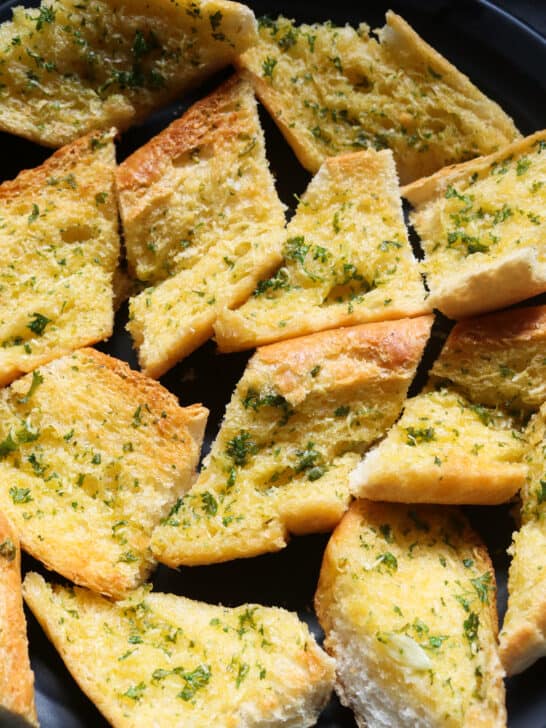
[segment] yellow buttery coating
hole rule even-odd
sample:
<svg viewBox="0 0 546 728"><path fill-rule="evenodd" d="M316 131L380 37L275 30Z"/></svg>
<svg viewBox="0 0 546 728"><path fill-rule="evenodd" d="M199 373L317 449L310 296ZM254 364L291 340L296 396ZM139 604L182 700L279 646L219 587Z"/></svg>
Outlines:
<svg viewBox="0 0 546 728"><path fill-rule="evenodd" d="M153 536L151 549L158 560L171 566L213 563L283 549L290 532L298 534L329 530L337 524L350 502L348 477L364 451L390 427L398 415L430 331L431 317L369 324L315 334L260 348L252 358L226 410L224 422L195 485L185 497L180 499Z"/></svg>
<svg viewBox="0 0 546 728"><path fill-rule="evenodd" d="M508 675L519 673L546 654L546 561L544 555L546 551L546 467L545 453L546 439L546 405L531 421L528 428L528 445L527 458L530 472L521 493L521 529L515 532L509 552L512 556L508 581L508 606L500 636L501 657Z"/></svg>
<svg viewBox="0 0 546 728"><path fill-rule="evenodd" d="M284 227L284 208L278 197L265 155L264 140L250 83L235 76L210 95L193 106L180 118L123 163L117 171L117 183L130 265L135 275L149 286L130 301L130 321L128 326L139 352L139 361L146 374L157 377L208 339L213 334L213 324L221 308L240 305L247 299L261 277L267 276L281 261L280 250Z"/></svg>
<svg viewBox="0 0 546 728"><path fill-rule="evenodd" d="M349 154L326 160L301 199L294 217L287 226L283 252L284 260L273 276L260 281L251 298L235 311L223 309L215 325L215 334L220 350L227 351L248 348L321 330L379 320L389 320L420 315L430 311L421 277L409 243L403 217L396 172L391 152L370 150Z"/></svg>
<svg viewBox="0 0 546 728"><path fill-rule="evenodd" d="M93 129L107 128L113 125L125 129L229 63L256 40L256 23L252 11L244 5L224 0L131 0L130 4L119 0L47 0L37 8L16 7L13 11L13 20L0 25L0 128L48 146L60 146Z"/></svg>
<svg viewBox="0 0 546 728"><path fill-rule="evenodd" d="M143 581L155 564L149 548L151 531L168 512L173 502L190 486L199 457L207 410L198 404L181 409L176 398L155 382L132 370L125 364L92 349L84 349L51 362L0 391L0 507L12 521L19 534L23 548L51 568L78 583L106 594L120 596Z"/></svg>
<svg viewBox="0 0 546 728"><path fill-rule="evenodd" d="M389 10L384 28L377 31L379 41L371 37L368 25L336 27L331 23L298 26L287 18L261 19L259 30L259 42L242 55L239 62L252 79L257 92L301 162L309 171L316 172L325 158L361 148L392 149L403 185L446 165L491 152L520 137L512 120L451 64L431 47L399 16Z"/></svg>
<svg viewBox="0 0 546 728"><path fill-rule="evenodd" d="M119 254L118 215L114 186L115 152L113 140L115 129L104 133L92 133L62 148L37 168L21 172L17 178L0 185L0 384L7 384L19 375L69 351L107 338L113 330L113 277Z"/></svg>
<svg viewBox="0 0 546 728"><path fill-rule="evenodd" d="M500 728L506 725L503 673L498 655L494 572L485 548L458 511L433 507L396 505L359 501L354 503L332 536L326 551L315 601L316 610L326 635L325 647L337 662L337 689L343 702L354 709L359 725L411 725L420 728Z"/></svg>
<svg viewBox="0 0 546 728"><path fill-rule="evenodd" d="M410 218L421 239L425 254L423 269L426 275L433 305L451 318L458 319L501 308L546 291L546 258L542 242L546 228L546 131L540 132L503 148L495 154L442 170L403 189L403 193L416 207Z"/></svg>
<svg viewBox="0 0 546 728"><path fill-rule="evenodd" d="M306 626L293 614L281 609L247 605L231 609L209 605L169 594L150 593L144 588L132 593L124 602L113 603L87 590L48 585L38 574L29 573L24 582L25 600L60 653L75 679L115 728L147 728L152 725L233 728L261 728L265 726L312 726L330 695L334 673L333 663L320 649Z"/></svg>
<svg viewBox="0 0 546 728"><path fill-rule="evenodd" d="M461 395L449 389L428 392L407 400L402 416L379 445L367 454L351 476L352 492L359 497L404 503L497 504L510 500L525 482L527 467L522 461L525 450L525 438L512 419L501 411L469 402Z"/></svg>

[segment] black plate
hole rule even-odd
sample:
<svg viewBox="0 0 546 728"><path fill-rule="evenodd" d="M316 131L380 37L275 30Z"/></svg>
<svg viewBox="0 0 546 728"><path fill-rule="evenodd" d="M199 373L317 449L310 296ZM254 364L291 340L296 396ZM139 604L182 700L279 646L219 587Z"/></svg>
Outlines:
<svg viewBox="0 0 546 728"><path fill-rule="evenodd" d="M484 0L415 0L357 3L352 0L321 1L257 0L248 2L258 15L283 13L300 21L368 22L372 27L380 26L389 7L403 15L420 34L473 80L482 91L501 104L525 134L546 127L544 105L544 70L546 66L546 41L529 26ZM219 565L174 571L161 566L154 575L154 588L216 603L234 606L248 601L281 606L297 611L320 637L320 631L312 610L312 601L327 535L295 538L281 553ZM76 685L33 617L28 614L31 659L36 677L36 702L42 728L100 728L108 725ZM226 405L249 357L245 354L217 356L210 342L164 376L161 382L180 397L182 405L201 401L211 410L206 439L206 450L216 433ZM510 728L546 728L546 661L541 660L522 675L506 681ZM499 613L505 612L507 551L513 526L507 508L467 508L470 518L487 543L496 568L499 585ZM262 113L269 156L283 201L293 208L294 194L303 192L309 179L269 118ZM0 178L11 179L21 169L39 164L51 153L31 143L0 133ZM156 133L214 84L208 84L206 89L155 115L149 122L124 134L117 151L120 160ZM114 337L100 348L137 366L129 338L124 329L127 314L126 307L118 315ZM320 728L355 728L351 713L342 708L334 697L318 722ZM445 321L439 321L412 391L417 392L450 324ZM520 3L516 0L504 0L503 4L529 20L544 25L544 2ZM45 571L38 563L26 556L22 568ZM0 20L8 19L13 1L0 5ZM0 714L0 727L9 724Z"/></svg>

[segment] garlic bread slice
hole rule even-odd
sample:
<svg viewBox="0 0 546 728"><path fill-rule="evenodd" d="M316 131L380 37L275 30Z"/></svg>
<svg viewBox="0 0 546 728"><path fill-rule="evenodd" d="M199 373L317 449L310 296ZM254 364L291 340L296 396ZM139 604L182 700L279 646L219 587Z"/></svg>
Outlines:
<svg viewBox="0 0 546 728"><path fill-rule="evenodd" d="M350 482L353 495L373 500L409 503L470 504L494 505L510 500L525 482L527 467L523 462L525 451L525 437L512 418L501 411L472 403L448 388L421 394L406 401L402 417L391 429L384 440L366 454L363 460L351 474Z"/></svg>
<svg viewBox="0 0 546 728"><path fill-rule="evenodd" d="M8 383L20 375L72 350L107 338L113 331L113 278L119 255L118 214L114 188L115 153L113 141L115 130L86 136L58 151L37 168L21 172L16 179L0 184L0 386Z"/></svg>
<svg viewBox="0 0 546 728"><path fill-rule="evenodd" d="M34 677L30 665L26 629L21 590L21 564L19 542L16 532L0 511L0 706L24 717L33 725L38 725L34 701Z"/></svg>
<svg viewBox="0 0 546 728"><path fill-rule="evenodd" d="M393 726L403 728L500 728L506 724L503 672L498 654L495 576L486 549L458 511L436 507L394 505L360 501L354 503L332 536L325 553L315 603L317 614L326 635L325 648L337 661L337 691L342 702L353 710L359 726L370 728Z"/></svg>
<svg viewBox="0 0 546 728"><path fill-rule="evenodd" d="M133 0L128 4L118 0L44 0L38 8L17 6L13 11L13 20L0 25L0 129L48 146L58 147L93 129L107 128L113 125L123 130L194 86L219 69L230 64L236 56L255 42L257 35L254 14L245 5L225 0Z"/></svg>
<svg viewBox="0 0 546 728"><path fill-rule="evenodd" d="M150 726L208 728L213 725L223 728L262 728L266 726L296 726L303 728L314 725L331 692L334 674L333 662L317 645L307 626L294 614L281 609L248 604L235 608L214 606L171 594L151 593L145 587L131 593L125 601L115 603L83 589L49 585L39 574L29 573L23 585L25 600L60 654L79 685L115 728L146 728Z"/></svg>
<svg viewBox="0 0 546 728"><path fill-rule="evenodd" d="M495 151L520 136L512 120L450 63L431 47L399 16L389 10L386 16L386 25L372 36L367 25L337 27L331 23L298 26L288 18L262 19L259 26L259 42L243 54L238 62L248 73L258 94L304 167L315 173L326 158L362 148L392 148L400 177L404 184L452 163Z"/></svg>
<svg viewBox="0 0 546 728"><path fill-rule="evenodd" d="M199 457L207 412L200 404L181 409L176 398L157 383L130 369L126 364L92 349L84 349L51 362L0 391L0 509L9 517L18 532L24 549L52 569L78 583L108 595L119 596L143 582L155 564L149 548L152 530L169 511L176 499L190 487Z"/></svg>
<svg viewBox="0 0 546 728"><path fill-rule="evenodd" d="M192 108L118 167L117 183L129 263L135 276L149 286L130 300L130 321L128 327L138 349L140 365L146 374L156 378L211 337L216 316L222 308L240 305L249 297L259 280L270 273L281 261L280 249L284 232L284 208L278 197L265 155L264 140L252 87L235 76Z"/></svg>
<svg viewBox="0 0 546 728"><path fill-rule="evenodd" d="M431 294L431 303L450 318L459 319L502 308L546 291L546 254L543 242L546 229L546 131L541 131L489 155L442 171L408 186L401 191L416 208L409 218L420 237L425 253L424 269Z"/></svg>
<svg viewBox="0 0 546 728"><path fill-rule="evenodd" d="M326 160L301 199L294 217L287 226L282 262L273 276L261 280L250 299L237 310L222 310L215 325L216 340L221 351L234 351L331 328L381 320L389 320L424 314L430 311L423 283L409 243L403 217L396 172L391 151L363 151Z"/></svg>
<svg viewBox="0 0 546 728"><path fill-rule="evenodd" d="M543 405L539 412L529 423L527 460L529 467L529 474L521 493L521 528L513 534L513 541L509 551L512 556L508 581L508 606L500 636L501 657L507 673L511 675L521 672L546 654L546 462L546 405Z"/></svg>
<svg viewBox="0 0 546 728"><path fill-rule="evenodd" d="M330 530L338 523L350 501L348 478L363 452L395 422L428 338L432 319L428 317L377 323L324 332L260 348L249 363L226 410L225 419L195 485L185 497L179 499L168 516L153 534L152 551L158 560L171 566L205 564L279 550L285 546L290 533L300 534Z"/></svg>
<svg viewBox="0 0 546 728"><path fill-rule="evenodd" d="M434 363L430 373L429 386L454 386L473 402L492 407L499 406L512 413L526 415L537 410L546 399L546 306L536 306L505 311L463 321L455 325L448 337L440 355Z"/></svg>

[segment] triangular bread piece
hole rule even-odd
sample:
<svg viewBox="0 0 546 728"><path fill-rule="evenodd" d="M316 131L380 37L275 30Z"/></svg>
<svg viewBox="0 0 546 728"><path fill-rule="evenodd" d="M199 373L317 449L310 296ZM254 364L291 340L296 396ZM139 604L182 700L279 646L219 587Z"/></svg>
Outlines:
<svg viewBox="0 0 546 728"><path fill-rule="evenodd" d="M175 98L233 60L256 40L256 22L252 11L244 5L223 0L157 0L122 3L117 0L82 2L78 0L46 0L38 8L16 7L13 11L13 20L0 25L0 129L49 146L60 146L93 129L107 128L112 125L124 129Z"/></svg>
<svg viewBox="0 0 546 728"><path fill-rule="evenodd" d="M515 415L521 414L524 418L532 412L536 412L546 399L546 306L534 306L505 311L463 321L454 326L430 372L429 387L453 386L473 402L491 407L500 407Z"/></svg>
<svg viewBox="0 0 546 728"><path fill-rule="evenodd" d="M271 278L261 280L248 302L235 311L223 310L215 326L216 339L221 351L233 351L341 326L420 315L430 311L421 277L409 243L403 217L397 178L391 151L364 151L326 160L300 201L294 217L287 226L282 263Z"/></svg>
<svg viewBox="0 0 546 728"><path fill-rule="evenodd" d="M492 152L520 136L512 120L451 64L430 46L399 16L389 10L384 28L375 31L380 42L372 36L367 25L337 27L331 23L298 26L284 17L260 20L259 43L242 55L238 62L249 74L259 96L303 165L315 173L325 158L361 148L392 148L402 183L406 183L449 164Z"/></svg>
<svg viewBox="0 0 546 728"><path fill-rule="evenodd" d="M524 422L546 399L546 307L538 306L503 312L464 321L454 327L431 370L429 381L423 393L407 401L401 418L377 447L369 452L351 475L351 488L355 495L376 500L455 504L497 504L508 500L524 485L526 474Z"/></svg>
<svg viewBox="0 0 546 728"><path fill-rule="evenodd" d="M253 92L249 82L233 77L213 93L193 106L178 120L120 165L117 172L117 183L129 262L134 274L150 287L131 300L129 328L139 352L139 361L145 373L156 378L209 338L218 312L223 307L238 306L247 299L260 279L269 274L281 261L280 250L284 232L284 208L278 197L265 155L264 140Z"/></svg>
<svg viewBox="0 0 546 728"><path fill-rule="evenodd" d="M132 370L124 363L92 349L83 349L52 362L15 382L0 393L0 507L17 528L24 549L53 569L76 582L103 593L118 596L142 583L154 564L149 547L151 531L169 511L176 499L190 487L199 457L207 410L198 404L181 409L176 398L157 383Z"/></svg>
<svg viewBox="0 0 546 728"><path fill-rule="evenodd" d="M331 530L340 520L350 501L348 477L364 451L396 421L429 335L432 317L369 324L316 334L260 348L249 363L226 411L224 422L197 481L189 493L178 501L167 519L153 532L152 549L157 559L172 566L213 563L282 549L291 533L300 534Z"/></svg>
<svg viewBox="0 0 546 728"><path fill-rule="evenodd" d="M512 556L508 581L508 606L500 636L501 659L509 676L521 672L541 657L546 655L546 451L546 404L529 424L528 432L529 450L526 458L529 465L529 476L521 492L521 528L513 535L513 542L509 550Z"/></svg>
<svg viewBox="0 0 546 728"><path fill-rule="evenodd" d="M510 417L499 411L471 403L458 393L448 388L418 395L406 401L402 416L379 445L365 455L363 460L351 474L350 482L353 495L373 500L409 503L480 504L494 505L510 500L525 482L528 467L522 462L525 450L523 434Z"/></svg>
<svg viewBox="0 0 546 728"><path fill-rule="evenodd" d="M325 647L337 660L337 691L342 702L353 710L359 726L373 728L388 726L416 726L430 728L500 728L506 725L503 672L498 654L495 576L487 551L460 513L449 509L361 502L354 503L334 533L325 552L315 604L318 616L326 635Z"/></svg>
<svg viewBox="0 0 546 728"><path fill-rule="evenodd" d="M225 728L262 728L266 726L313 726L331 693L334 674L333 662L317 645L307 626L293 614L282 609L248 605L232 608L214 606L178 596L139 589L123 602L113 603L84 589L48 585L39 574L29 573L23 584L25 600L62 657L77 682L115 728L148 728L152 726L187 726L205 728L215 725Z"/></svg>
<svg viewBox="0 0 546 728"><path fill-rule="evenodd" d="M4 516L0 512L0 706L23 716L34 725L38 725L34 701L34 679L29 660L26 627L21 591L21 562L18 536L15 531Z"/></svg>
<svg viewBox="0 0 546 728"><path fill-rule="evenodd" d="M546 225L544 211L546 204L546 131L540 131L489 156L446 169L406 187L401 191L417 209L409 217L421 239L425 254L424 267L433 305L451 318L458 319L501 308L546 291L546 258L542 252Z"/></svg>
<svg viewBox="0 0 546 728"><path fill-rule="evenodd" d="M113 141L115 129L103 134L95 133L84 137L56 152L41 167L21 172L15 180L0 185L0 232L2 259L0 263L0 385L8 383L19 375L71 350L102 340L111 335L113 327L113 277L119 254L118 214L114 188L115 152Z"/></svg>

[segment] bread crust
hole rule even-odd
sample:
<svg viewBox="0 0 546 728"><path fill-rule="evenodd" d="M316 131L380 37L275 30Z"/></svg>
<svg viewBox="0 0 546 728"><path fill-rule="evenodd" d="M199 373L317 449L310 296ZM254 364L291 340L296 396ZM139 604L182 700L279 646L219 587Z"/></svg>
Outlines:
<svg viewBox="0 0 546 728"><path fill-rule="evenodd" d="M444 194L448 186L456 184L460 180L467 179L475 172L479 173L491 167L494 162L502 161L509 156L516 156L529 150L538 142L546 140L546 130L542 130L516 141L489 155L481 156L467 162L445 167L432 175L418 179L411 183L401 187L401 193L415 208L419 208L433 199Z"/></svg>
<svg viewBox="0 0 546 728"><path fill-rule="evenodd" d="M34 701L34 676L30 666L28 651L28 644L21 589L21 561L18 537L14 529L0 511L0 705L15 713L24 717L34 726L38 725Z"/></svg>
<svg viewBox="0 0 546 728"><path fill-rule="evenodd" d="M336 659L338 666L336 690L343 704L353 708L358 726L410 725L425 728L447 725L460 725L466 728L499 728L506 725L504 702L503 672L497 652L496 640L498 625L495 602L496 590L494 583L490 583L487 605L481 604L480 636L484 663L488 670L482 674L487 686L484 702L468 699L462 722L449 716L452 722L446 723L441 696L439 692L433 706L420 706L413 693L415 673L406 676L404 684L397 680L390 683L387 664L374 663L377 640L366 637L366 615L384 603L387 623L382 627L388 635L390 594L385 593L368 611L364 605L353 614L348 601L351 597L345 590L344 574L347 569L354 573L353 583L368 571L361 566L363 542L359 543L360 535L367 524L378 530L396 518L393 514L405 512L407 507L356 500L334 532L325 551L315 601L317 615L326 635L325 648ZM477 573L489 573L494 582L493 567L485 546L465 520L463 533L457 536L456 543L464 542L465 549L472 553L472 561ZM435 528L444 523L446 539L450 535L449 518L454 517L461 523L461 515L455 510L418 506L413 512L417 524L423 520ZM405 603L400 603L398 609L404 612L427 595L431 599L426 566L422 563L408 588ZM400 582L406 578L399 573L412 562L402 564L397 550L398 570L389 577ZM429 688L432 697L438 691L438 687L432 683ZM378 547L385 547L385 542L377 532ZM429 545L431 564L435 558L434 547ZM447 579L450 575L450 567L447 563L445 573ZM428 601L422 605L423 614L430 605ZM396 540L397 528L388 533ZM419 541L419 524L415 532ZM424 591L421 595L420 580Z"/></svg>

